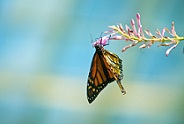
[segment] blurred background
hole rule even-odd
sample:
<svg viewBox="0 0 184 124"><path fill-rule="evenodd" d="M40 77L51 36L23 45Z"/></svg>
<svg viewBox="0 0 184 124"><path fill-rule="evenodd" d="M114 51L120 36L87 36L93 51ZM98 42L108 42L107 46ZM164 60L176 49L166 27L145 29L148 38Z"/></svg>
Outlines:
<svg viewBox="0 0 184 124"><path fill-rule="evenodd" d="M143 29L150 29L153 34L157 28L161 30L165 27L171 28L171 22L174 21L176 30L179 36L184 36L184 14L183 0L154 0L150 1L146 0L69 0L0 0L0 124L71 124L75 123L82 124L149 124L184 124L184 58L183 49L184 45L183 41L170 53L169 57L165 57L165 52L169 47L158 47L156 43L149 49L138 49L139 46L132 47L123 53L121 51L123 47L129 44L124 41L110 41L110 45L106 46L105 48L117 54L123 61L123 68L124 78L122 82L127 91L125 96L122 95L116 82L109 84L100 94L92 104L88 103L86 95L87 78L89 73L92 57L95 51L91 44L91 34L94 39L100 37L101 32L108 30L108 26L120 23L130 25L130 19L135 19L136 13L140 13L143 27Z"/></svg>

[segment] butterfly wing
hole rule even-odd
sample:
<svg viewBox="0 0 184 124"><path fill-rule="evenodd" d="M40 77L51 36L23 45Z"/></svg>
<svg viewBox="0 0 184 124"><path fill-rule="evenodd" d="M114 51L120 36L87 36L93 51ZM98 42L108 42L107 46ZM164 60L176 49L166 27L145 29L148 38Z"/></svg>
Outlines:
<svg viewBox="0 0 184 124"><path fill-rule="evenodd" d="M122 71L123 73L122 66L122 60L115 54L107 50L103 49L102 50L103 56L105 57L106 61L107 62L112 73L113 73L116 80L117 82L117 80L121 80L123 77L123 75Z"/></svg>
<svg viewBox="0 0 184 124"><path fill-rule="evenodd" d="M102 47L96 46L96 51L93 57L93 58L89 74L88 78L87 89L87 96L89 103L92 103L98 95L107 85L109 83L115 80L114 76L109 67L109 65L106 60L106 58L105 58L103 53L102 52Z"/></svg>
<svg viewBox="0 0 184 124"><path fill-rule="evenodd" d="M123 80L123 75L122 71L123 73L122 66L122 60L115 54L111 52L104 49L102 49L102 52L108 64L110 69L114 76L115 80L116 80L118 85L120 89L123 94L126 94L126 90L124 88L121 83L122 78Z"/></svg>

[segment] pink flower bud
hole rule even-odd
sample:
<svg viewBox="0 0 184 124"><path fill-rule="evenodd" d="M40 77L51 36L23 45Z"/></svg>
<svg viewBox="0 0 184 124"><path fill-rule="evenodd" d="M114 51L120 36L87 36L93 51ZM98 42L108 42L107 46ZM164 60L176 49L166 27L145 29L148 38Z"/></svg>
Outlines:
<svg viewBox="0 0 184 124"><path fill-rule="evenodd" d="M172 22L172 26L171 31L173 36L176 36L175 27L174 26L174 22Z"/></svg>
<svg viewBox="0 0 184 124"><path fill-rule="evenodd" d="M123 36L122 36L117 35L112 37L109 39L116 40L123 40L124 39Z"/></svg>
<svg viewBox="0 0 184 124"><path fill-rule="evenodd" d="M166 28L163 28L162 33L163 38L164 37Z"/></svg>
<svg viewBox="0 0 184 124"><path fill-rule="evenodd" d="M137 36L137 33L135 25L135 22L132 18L131 20L131 24L133 32L133 34Z"/></svg>
<svg viewBox="0 0 184 124"><path fill-rule="evenodd" d="M139 47L140 48L146 48L146 44L144 44Z"/></svg>
<svg viewBox="0 0 184 124"><path fill-rule="evenodd" d="M95 42L91 45L94 47L98 45L104 46L107 45L109 40L111 36L111 34L109 35L107 35L100 38Z"/></svg>
<svg viewBox="0 0 184 124"><path fill-rule="evenodd" d="M140 14L138 12L136 15L137 20L141 21L140 20Z"/></svg>
<svg viewBox="0 0 184 124"><path fill-rule="evenodd" d="M172 49L176 48L177 44L174 45L166 51L166 56L168 57L169 54Z"/></svg>

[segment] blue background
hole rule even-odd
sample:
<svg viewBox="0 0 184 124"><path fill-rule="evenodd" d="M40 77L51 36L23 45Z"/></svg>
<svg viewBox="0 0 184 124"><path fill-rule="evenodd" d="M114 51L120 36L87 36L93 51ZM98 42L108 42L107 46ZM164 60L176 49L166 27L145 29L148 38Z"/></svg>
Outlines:
<svg viewBox="0 0 184 124"><path fill-rule="evenodd" d="M130 20L135 18L136 13L140 13L143 29L149 29L154 34L156 28L161 30L165 27L171 28L171 22L174 21L176 30L179 36L184 36L184 14L183 0L154 0L150 1L146 0L56 0L0 0L0 124L66 124L74 123L87 124L114 124L112 123L120 124L124 123L129 124L156 124L171 124L175 123L179 124L184 123L184 66L183 41L170 53L169 57L165 57L165 52L169 47L157 47L158 44L154 44L150 49L138 49L138 46L132 47L122 54L121 49L130 43L123 41L110 41L110 45L106 46L105 48L117 54L123 61L123 68L124 78L122 82L127 91L125 96L122 95L116 83L112 83L106 87L92 104L88 104L86 94L87 78L95 49L91 45L91 39L90 35L92 35L93 39L98 38L103 31L109 30L108 26L120 23L123 25L130 25Z"/></svg>

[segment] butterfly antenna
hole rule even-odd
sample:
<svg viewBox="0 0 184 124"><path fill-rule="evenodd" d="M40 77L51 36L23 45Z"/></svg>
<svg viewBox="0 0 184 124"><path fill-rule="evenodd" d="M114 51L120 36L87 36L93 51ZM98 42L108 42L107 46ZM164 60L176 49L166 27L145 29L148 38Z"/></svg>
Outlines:
<svg viewBox="0 0 184 124"><path fill-rule="evenodd" d="M102 37L103 32L101 32L100 37Z"/></svg>
<svg viewBox="0 0 184 124"><path fill-rule="evenodd" d="M101 38L102 38L102 36L103 32L101 32L100 36L94 40L96 41Z"/></svg>
<svg viewBox="0 0 184 124"><path fill-rule="evenodd" d="M95 42L93 40L93 39L92 35L90 34L91 39L91 43Z"/></svg>

